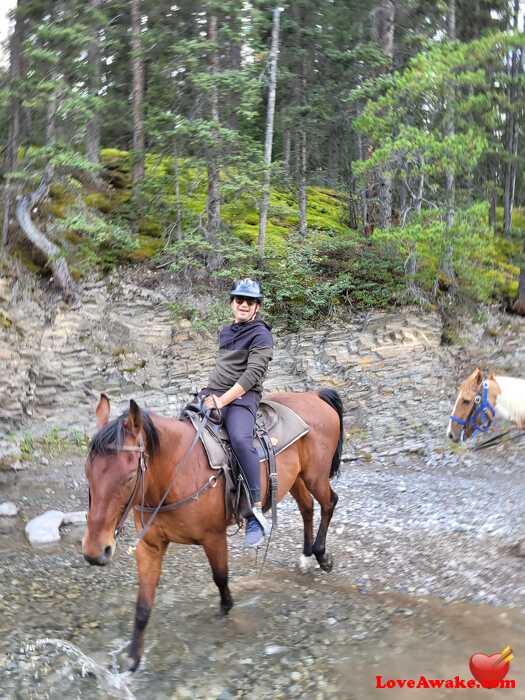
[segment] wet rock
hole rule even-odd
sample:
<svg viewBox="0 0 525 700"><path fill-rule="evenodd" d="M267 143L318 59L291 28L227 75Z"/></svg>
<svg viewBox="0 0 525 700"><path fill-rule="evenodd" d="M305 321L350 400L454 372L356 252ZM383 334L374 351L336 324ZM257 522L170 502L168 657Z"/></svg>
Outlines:
<svg viewBox="0 0 525 700"><path fill-rule="evenodd" d="M62 525L72 525L85 524L87 519L87 511L77 511L75 512L64 513L63 516Z"/></svg>
<svg viewBox="0 0 525 700"><path fill-rule="evenodd" d="M15 464L17 464L21 458L21 454L19 450L14 446L4 442L0 442L0 471L6 471L13 469Z"/></svg>
<svg viewBox="0 0 525 700"><path fill-rule="evenodd" d="M514 554L519 557L525 557L525 539L516 544L514 548Z"/></svg>
<svg viewBox="0 0 525 700"><path fill-rule="evenodd" d="M18 513L18 507L12 502L4 502L0 504L0 516L5 517L15 517Z"/></svg>
<svg viewBox="0 0 525 700"><path fill-rule="evenodd" d="M275 644L270 644L266 646L264 651L267 656L270 656L283 653L283 652L287 651L287 647Z"/></svg>
<svg viewBox="0 0 525 700"><path fill-rule="evenodd" d="M33 545L49 544L60 540L60 534L59 529L65 515L60 511L51 510L46 512L30 521L26 526L25 531L29 541Z"/></svg>

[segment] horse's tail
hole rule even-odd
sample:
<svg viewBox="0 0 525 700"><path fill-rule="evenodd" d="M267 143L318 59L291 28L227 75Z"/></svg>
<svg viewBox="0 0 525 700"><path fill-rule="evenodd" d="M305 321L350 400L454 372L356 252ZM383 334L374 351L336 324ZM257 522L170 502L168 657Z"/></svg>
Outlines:
<svg viewBox="0 0 525 700"><path fill-rule="evenodd" d="M339 471L343 445L343 404L338 392L332 389L321 389L318 393L319 397L333 408L338 413L340 424L340 432L336 450L333 456L330 473L330 478L338 475Z"/></svg>

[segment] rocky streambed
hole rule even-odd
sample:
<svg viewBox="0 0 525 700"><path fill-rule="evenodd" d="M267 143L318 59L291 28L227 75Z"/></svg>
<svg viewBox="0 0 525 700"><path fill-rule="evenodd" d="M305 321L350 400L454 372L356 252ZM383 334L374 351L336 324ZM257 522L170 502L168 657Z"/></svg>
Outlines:
<svg viewBox="0 0 525 700"><path fill-rule="evenodd" d="M465 341L451 348L443 346L441 319L416 309L354 316L321 329L306 329L300 334L280 334L267 390L291 390L333 385L345 402L345 461L334 487L340 497L327 541L336 561L330 575L317 568L304 575L296 566L302 547L302 521L293 501L284 500L263 571L252 553L243 552L241 534L230 537L231 586L236 605L226 621L218 616L218 597L201 549L171 545L148 631L144 664L136 675L118 674L118 658L130 636L136 588L134 561L126 551L133 534L128 531L109 569L89 568L80 555L81 526L67 525L58 544L41 548L30 547L23 531L27 521L49 509L75 513L87 506L82 436L91 432L97 391L108 390L116 410L124 408L130 396L163 413L175 413L193 386L204 381L215 341L170 318L164 303L173 301L169 285L160 293L122 278L112 288L98 284L86 288L82 308L45 315L34 300L34 314L17 319L4 293L4 304L14 323L0 334L2 437L0 441L0 501L13 501L20 511L16 517L0 517L0 698L40 699L47 698L317 698L406 698L407 688L379 688L377 679L471 678L467 660L477 651L493 653L510 644L515 654L508 677L516 681L513 697L525 697L525 560L521 543L525 538L524 442L510 443L476 453L449 445L444 432L457 381L475 363L522 376L525 332L522 321L489 312L483 323L464 323ZM419 688L418 698L448 697L451 690ZM483 690L487 697L500 697L501 690ZM479 696L480 689L465 690L465 695Z"/></svg>
<svg viewBox="0 0 525 700"><path fill-rule="evenodd" d="M281 504L279 529L274 534L263 571L252 553L243 552L240 534L230 540L232 589L236 604L228 620L218 616L218 598L201 548L170 546L149 630L142 669L133 677L116 673L118 655L130 636L136 585L133 559L126 551L133 534L129 530L112 565L106 569L89 568L80 555L81 527L68 526L59 545L32 549L23 536L23 522L47 509L76 510L86 505L81 454L68 454L45 466L34 462L17 475L3 473L3 492L21 506L19 517L0 519L0 559L3 571L0 604L0 697L5 698L268 698L381 698L386 690L375 687L377 674L385 678L470 678L468 659L476 651L495 652L510 644L516 656L509 676L517 681L516 697L522 697L525 675L521 661L525 655L525 560L517 555L515 543L525 537L522 447L515 443L478 453L400 453L394 457L347 461L334 485L340 499L329 535L329 546L335 557L334 571L328 575L317 568L303 575L295 565L301 552L302 521L291 498ZM445 697L445 691L421 689L421 697ZM394 697L405 697L400 689L388 691Z"/></svg>

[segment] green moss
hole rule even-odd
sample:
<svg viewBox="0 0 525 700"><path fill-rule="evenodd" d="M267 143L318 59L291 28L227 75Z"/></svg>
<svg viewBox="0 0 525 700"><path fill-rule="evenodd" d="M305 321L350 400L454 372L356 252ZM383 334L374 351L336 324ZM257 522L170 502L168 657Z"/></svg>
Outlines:
<svg viewBox="0 0 525 700"><path fill-rule="evenodd" d="M125 151L113 148L105 148L101 150L100 155L101 163L106 166L113 167L118 167L124 170L125 169L129 170L131 163L131 156L129 151Z"/></svg>
<svg viewBox="0 0 525 700"><path fill-rule="evenodd" d="M41 275L45 273L47 268L46 265L46 261L41 260L32 254L32 252L28 248L21 244L16 244L13 250L13 256L18 259L25 268L30 272L34 274Z"/></svg>
<svg viewBox="0 0 525 700"><path fill-rule="evenodd" d="M138 222L138 228L139 234L156 238L160 237L162 233L163 229L159 221L150 216L146 216Z"/></svg>
<svg viewBox="0 0 525 700"><path fill-rule="evenodd" d="M0 327L5 328L7 329L12 327L13 323L9 316L0 309Z"/></svg>
<svg viewBox="0 0 525 700"><path fill-rule="evenodd" d="M128 254L129 259L136 262L140 262L154 257L160 250L164 244L162 240L152 238L149 236L138 236L138 248Z"/></svg>
<svg viewBox="0 0 525 700"><path fill-rule="evenodd" d="M82 235L76 231L74 230L69 229L65 232L64 236L65 240L75 245L79 244L84 240Z"/></svg>
<svg viewBox="0 0 525 700"><path fill-rule="evenodd" d="M87 206L94 208L103 213L110 213L114 207L110 198L106 195L98 192L94 192L89 194L85 196L84 200Z"/></svg>
<svg viewBox="0 0 525 700"><path fill-rule="evenodd" d="M62 202L50 201L45 202L40 208L41 213L45 213L54 218L58 218L62 219L66 217L66 203Z"/></svg>
<svg viewBox="0 0 525 700"><path fill-rule="evenodd" d="M66 218L68 209L75 201L75 193L71 191L65 183L57 181L52 183L50 186L48 199L41 205L40 210L42 214L55 218L62 219Z"/></svg>
<svg viewBox="0 0 525 700"><path fill-rule="evenodd" d="M104 177L108 180L112 186L119 190L131 188L131 156L129 152L116 149L107 148L102 150L100 154L101 162L105 169Z"/></svg>
<svg viewBox="0 0 525 700"><path fill-rule="evenodd" d="M69 269L72 277L77 282L81 280L83 276L81 271L80 268L74 265L70 265Z"/></svg>

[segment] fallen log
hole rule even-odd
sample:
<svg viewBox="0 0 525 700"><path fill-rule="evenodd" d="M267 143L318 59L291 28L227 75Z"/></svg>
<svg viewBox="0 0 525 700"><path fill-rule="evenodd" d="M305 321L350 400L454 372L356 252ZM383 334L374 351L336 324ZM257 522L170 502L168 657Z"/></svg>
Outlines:
<svg viewBox="0 0 525 700"><path fill-rule="evenodd" d="M62 290L65 301L69 303L76 301L76 293L74 281L71 277L66 260L61 254L59 247L52 242L40 231L31 218L32 209L40 203L47 195L49 188L49 182L45 176L35 192L21 196L17 199L15 212L18 223L25 236L40 253L46 258L53 273L54 280L58 287Z"/></svg>

